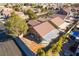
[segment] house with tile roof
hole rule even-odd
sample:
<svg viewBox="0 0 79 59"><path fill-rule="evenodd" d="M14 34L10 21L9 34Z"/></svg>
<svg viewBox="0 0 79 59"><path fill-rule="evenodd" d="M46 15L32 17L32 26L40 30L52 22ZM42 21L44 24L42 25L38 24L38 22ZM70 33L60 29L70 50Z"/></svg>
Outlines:
<svg viewBox="0 0 79 59"><path fill-rule="evenodd" d="M31 27L30 31L29 29L30 33L34 34L32 36L33 38L33 36L37 37L37 40L41 39L39 40L43 41L46 41L48 43L52 41L58 37L59 35L59 30L58 30L53 26L52 25L50 22L44 22L36 26Z"/></svg>
<svg viewBox="0 0 79 59"><path fill-rule="evenodd" d="M40 22L36 20L29 20L28 23L28 25L32 27L40 24L42 22Z"/></svg>
<svg viewBox="0 0 79 59"><path fill-rule="evenodd" d="M61 32L65 32L65 30L66 30L68 25L70 25L70 23L65 22L64 18L66 17L61 15L56 15L52 17L49 17L49 19L45 21L39 20L37 19L37 20L30 20L30 21L28 21L28 24L30 28L29 31L31 34L30 34L30 38L32 38L35 39L35 42L37 40L37 41L40 40L43 41L45 44L46 42L50 42L52 40L56 39L57 37L59 37L60 34L59 33L60 33L60 30ZM37 38L37 39L36 38Z"/></svg>
<svg viewBox="0 0 79 59"><path fill-rule="evenodd" d="M48 21L51 23L51 24L61 31L65 31L68 25L70 25L70 23L63 21L65 20L60 17L56 17Z"/></svg>
<svg viewBox="0 0 79 59"><path fill-rule="evenodd" d="M9 8L3 8L2 13L3 14L7 16L8 14L10 16L13 11L13 9Z"/></svg>

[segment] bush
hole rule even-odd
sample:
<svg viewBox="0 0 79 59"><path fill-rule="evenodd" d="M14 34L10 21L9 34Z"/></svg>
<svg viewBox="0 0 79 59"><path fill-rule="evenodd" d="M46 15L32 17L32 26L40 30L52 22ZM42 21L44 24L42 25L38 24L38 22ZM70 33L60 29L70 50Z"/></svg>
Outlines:
<svg viewBox="0 0 79 59"><path fill-rule="evenodd" d="M45 51L43 49L40 49L37 51L37 55L40 56L45 56Z"/></svg>
<svg viewBox="0 0 79 59"><path fill-rule="evenodd" d="M17 14L13 13L12 13L11 17L6 20L5 26L6 28L9 32L8 34L9 34L13 35L18 36L27 32L28 28L27 23L26 24L25 20L21 19Z"/></svg>
<svg viewBox="0 0 79 59"><path fill-rule="evenodd" d="M34 19L38 16L30 9L28 9L27 11L27 15L28 14L30 19Z"/></svg>
<svg viewBox="0 0 79 59"><path fill-rule="evenodd" d="M46 56L50 56L52 52L52 51L51 47L46 53Z"/></svg>
<svg viewBox="0 0 79 59"><path fill-rule="evenodd" d="M12 8L16 11L20 11L21 10L20 7L21 9L21 4L15 4Z"/></svg>

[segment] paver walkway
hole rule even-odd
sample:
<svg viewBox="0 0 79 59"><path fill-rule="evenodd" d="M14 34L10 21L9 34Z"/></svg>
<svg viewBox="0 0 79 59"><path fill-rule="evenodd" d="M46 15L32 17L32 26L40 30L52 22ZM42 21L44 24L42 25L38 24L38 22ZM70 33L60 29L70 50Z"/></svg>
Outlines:
<svg viewBox="0 0 79 59"><path fill-rule="evenodd" d="M37 50L44 47L43 45L39 44L38 44L35 42L23 37L21 40L31 49L35 54Z"/></svg>

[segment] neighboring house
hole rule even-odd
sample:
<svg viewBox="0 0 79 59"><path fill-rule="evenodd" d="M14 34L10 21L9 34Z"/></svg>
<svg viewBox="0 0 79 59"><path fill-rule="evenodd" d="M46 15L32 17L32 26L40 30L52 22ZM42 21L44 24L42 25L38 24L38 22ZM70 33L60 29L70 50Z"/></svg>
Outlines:
<svg viewBox="0 0 79 59"><path fill-rule="evenodd" d="M68 13L70 12L71 8L72 7L66 7L68 8L64 8L62 9Z"/></svg>
<svg viewBox="0 0 79 59"><path fill-rule="evenodd" d="M76 11L79 10L79 7L74 7L74 8Z"/></svg>
<svg viewBox="0 0 79 59"><path fill-rule="evenodd" d="M63 15L55 14L56 15L52 14L54 15L48 15L50 16L44 15L42 16L37 19L38 21L43 22L48 21L56 17L61 17L63 19L67 16Z"/></svg>
<svg viewBox="0 0 79 59"><path fill-rule="evenodd" d="M74 22L74 18L70 16L66 16L64 19L65 21L70 23Z"/></svg>
<svg viewBox="0 0 79 59"><path fill-rule="evenodd" d="M78 11L75 9L71 9L67 16L66 16L64 20L71 23L78 20L79 16L78 13L79 15L79 11Z"/></svg>
<svg viewBox="0 0 79 59"><path fill-rule="evenodd" d="M53 26L48 22L43 22L45 23L42 23L36 26L33 26L30 30L31 34L32 33L42 41L45 41L49 43L51 41L55 39L59 36L59 31Z"/></svg>
<svg viewBox="0 0 79 59"><path fill-rule="evenodd" d="M59 8L59 11L56 13L62 15L67 15L67 13L63 8Z"/></svg>
<svg viewBox="0 0 79 59"><path fill-rule="evenodd" d="M2 10L2 14L6 16L4 17L8 17L12 15L11 14L13 11L13 9L9 8L3 8Z"/></svg>
<svg viewBox="0 0 79 59"><path fill-rule="evenodd" d="M52 38L53 39L54 39L58 37L59 36L59 32L62 31L63 33L66 29L66 28L70 23L65 22L64 20L65 16L60 15L56 15L52 17L42 18L40 18L36 20L30 20L28 23L30 29L29 30L30 33L33 33L29 35L32 37L34 37L33 39L37 39L35 37L36 37L40 39L40 40L43 39L42 41L43 43L50 42ZM53 19L52 20L52 18L53 18ZM34 35L33 36L33 34L34 34ZM53 35L53 36L52 37L52 35Z"/></svg>
<svg viewBox="0 0 79 59"><path fill-rule="evenodd" d="M12 38L8 38L8 35L5 35L5 33L1 33L0 31L0 56L22 56L22 52L18 47Z"/></svg>
<svg viewBox="0 0 79 59"><path fill-rule="evenodd" d="M35 26L36 26L41 23L42 22L40 22L36 20L29 20L28 23L28 25L32 27Z"/></svg>
<svg viewBox="0 0 79 59"><path fill-rule="evenodd" d="M52 19L49 21L53 26L55 26L57 28L62 31L65 31L67 27L70 23L65 22L64 19L63 19L60 17L56 17Z"/></svg>
<svg viewBox="0 0 79 59"><path fill-rule="evenodd" d="M45 16L41 16L43 17L39 17L37 20L41 22L44 22L50 20L52 18Z"/></svg>

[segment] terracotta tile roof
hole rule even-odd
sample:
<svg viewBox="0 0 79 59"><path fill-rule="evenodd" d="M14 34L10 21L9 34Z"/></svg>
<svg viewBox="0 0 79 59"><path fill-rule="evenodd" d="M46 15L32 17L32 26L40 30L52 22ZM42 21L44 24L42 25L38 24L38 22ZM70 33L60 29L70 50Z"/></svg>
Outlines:
<svg viewBox="0 0 79 59"><path fill-rule="evenodd" d="M75 10L79 10L79 7L74 7Z"/></svg>
<svg viewBox="0 0 79 59"><path fill-rule="evenodd" d="M60 17L62 19L63 19L67 16L65 15L63 15L57 14L53 16L53 18Z"/></svg>
<svg viewBox="0 0 79 59"><path fill-rule="evenodd" d="M56 28L54 27L48 22L44 22L44 23L38 25L34 27L33 27L36 32L42 37L45 35L49 32L53 30L54 29Z"/></svg>
<svg viewBox="0 0 79 59"><path fill-rule="evenodd" d="M51 18L60 17L63 19L67 16L66 15L54 14L56 15L44 16L40 17L37 19L35 19L41 22L43 22L53 19Z"/></svg>
<svg viewBox="0 0 79 59"><path fill-rule="evenodd" d="M13 9L9 8L3 8L3 9L2 13L6 15L11 15L11 14L13 11Z"/></svg>
<svg viewBox="0 0 79 59"><path fill-rule="evenodd" d="M59 26L65 22L61 17L56 17L51 20L50 21L57 26Z"/></svg>
<svg viewBox="0 0 79 59"><path fill-rule="evenodd" d="M67 7L69 8L63 8L66 12L70 12L71 8L72 7Z"/></svg>
<svg viewBox="0 0 79 59"><path fill-rule="evenodd" d="M51 19L51 17L39 17L37 20L41 22L43 22L47 21Z"/></svg>
<svg viewBox="0 0 79 59"><path fill-rule="evenodd" d="M41 23L42 22L40 22L36 20L31 20L27 23L30 24L28 25L35 26Z"/></svg>

